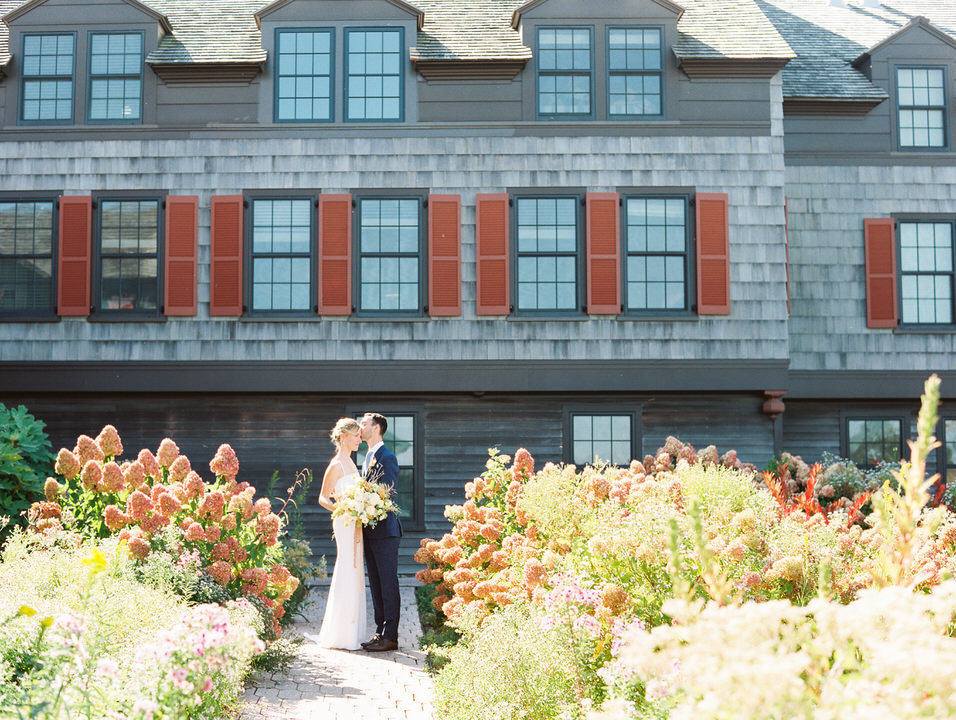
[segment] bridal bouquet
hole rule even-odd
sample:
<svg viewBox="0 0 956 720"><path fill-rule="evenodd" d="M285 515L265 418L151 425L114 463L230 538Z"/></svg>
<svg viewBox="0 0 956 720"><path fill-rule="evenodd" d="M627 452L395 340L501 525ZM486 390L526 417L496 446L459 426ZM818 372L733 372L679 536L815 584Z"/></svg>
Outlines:
<svg viewBox="0 0 956 720"><path fill-rule="evenodd" d="M398 512L398 508L392 500L389 487L376 481L373 476L369 479L363 478L337 496L333 517L344 515L351 516L364 526L373 527L381 520L385 518L388 512Z"/></svg>

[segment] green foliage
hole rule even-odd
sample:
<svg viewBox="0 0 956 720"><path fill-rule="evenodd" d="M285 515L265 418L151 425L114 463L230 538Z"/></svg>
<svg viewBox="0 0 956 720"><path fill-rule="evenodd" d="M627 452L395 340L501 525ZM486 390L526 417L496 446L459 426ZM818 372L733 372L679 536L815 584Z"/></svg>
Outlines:
<svg viewBox="0 0 956 720"><path fill-rule="evenodd" d="M25 525L22 515L33 502L42 498L45 478L52 473L53 459L50 442L44 430L45 423L35 419L22 404L13 410L0 403L0 515L10 518L13 524ZM0 539L9 531L0 526Z"/></svg>
<svg viewBox="0 0 956 720"><path fill-rule="evenodd" d="M445 622L445 616L434 606L434 600L439 595L434 584L416 586L415 591L415 596L422 633L420 640L420 646L426 650L426 668L432 671L438 671L443 665L446 659L442 654L442 649L453 646L459 641L461 636L459 632Z"/></svg>

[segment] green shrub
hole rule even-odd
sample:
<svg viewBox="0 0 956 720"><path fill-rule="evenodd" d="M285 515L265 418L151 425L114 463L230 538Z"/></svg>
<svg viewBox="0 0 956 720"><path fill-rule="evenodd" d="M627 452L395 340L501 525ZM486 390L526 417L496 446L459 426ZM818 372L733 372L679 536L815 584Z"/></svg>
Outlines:
<svg viewBox="0 0 956 720"><path fill-rule="evenodd" d="M26 525L23 514L33 502L42 498L45 479L53 471L53 456L49 439L44 430L46 424L36 419L22 405L12 410L0 402L0 517L9 518L11 525ZM0 541L9 531L9 526L5 529L0 521Z"/></svg>

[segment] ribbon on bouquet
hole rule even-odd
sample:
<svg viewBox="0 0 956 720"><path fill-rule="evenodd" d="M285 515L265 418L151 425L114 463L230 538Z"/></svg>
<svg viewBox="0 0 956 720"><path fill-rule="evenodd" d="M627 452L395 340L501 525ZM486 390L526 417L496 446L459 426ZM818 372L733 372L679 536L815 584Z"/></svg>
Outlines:
<svg viewBox="0 0 956 720"><path fill-rule="evenodd" d="M354 520L355 530L355 537L353 543L353 568L358 568L359 545L362 538L361 533L361 524L356 520Z"/></svg>

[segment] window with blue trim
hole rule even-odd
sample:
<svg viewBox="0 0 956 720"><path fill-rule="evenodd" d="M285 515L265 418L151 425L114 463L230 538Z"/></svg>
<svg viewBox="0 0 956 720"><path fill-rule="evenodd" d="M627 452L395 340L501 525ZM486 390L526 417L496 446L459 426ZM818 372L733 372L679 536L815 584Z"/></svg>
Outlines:
<svg viewBox="0 0 956 720"><path fill-rule="evenodd" d="M54 200L24 200L0 200L0 315L33 316L52 315L54 310L54 237Z"/></svg>
<svg viewBox="0 0 956 720"><path fill-rule="evenodd" d="M402 28L388 29L351 29L346 29L346 76L345 87L346 121L399 121L403 119L403 32Z"/></svg>
<svg viewBox="0 0 956 720"><path fill-rule="evenodd" d="M612 27L608 29L608 117L631 118L649 116L659 116L663 114L663 70L662 33L659 28Z"/></svg>
<svg viewBox="0 0 956 720"><path fill-rule="evenodd" d="M901 307L901 323L906 324L953 324L954 284L956 277L954 270L954 221L899 221Z"/></svg>
<svg viewBox="0 0 956 720"><path fill-rule="evenodd" d="M577 195L551 197L516 197L516 311L530 313L565 313L578 311L580 307L578 285L579 257L580 199Z"/></svg>
<svg viewBox="0 0 956 720"><path fill-rule="evenodd" d="M298 197L294 198L253 198L250 203L252 216L251 253L251 313L310 313L313 306L312 280L314 263L313 254L313 219L314 197Z"/></svg>
<svg viewBox="0 0 956 720"><path fill-rule="evenodd" d="M639 312L650 311L683 311L688 309L690 256L688 224L688 200L686 196L624 196L625 306L627 311Z"/></svg>
<svg viewBox="0 0 956 720"><path fill-rule="evenodd" d="M925 149L944 148L947 144L947 110L945 72L942 67L898 67L896 71L897 88L899 147L907 149Z"/></svg>
<svg viewBox="0 0 956 720"><path fill-rule="evenodd" d="M418 197L363 197L358 200L358 291L360 312L376 314L420 314L422 310L422 261L423 255L422 226L422 199Z"/></svg>
<svg viewBox="0 0 956 720"><path fill-rule="evenodd" d="M90 33L90 79L88 117L91 122L102 121L136 122L142 119L142 96L143 34L139 32L127 33Z"/></svg>
<svg viewBox="0 0 956 720"><path fill-rule="evenodd" d="M593 112L593 91L592 30L586 27L538 27L537 33L537 115L547 118L576 117L590 117Z"/></svg>
<svg viewBox="0 0 956 720"><path fill-rule="evenodd" d="M53 34L28 34L23 37L22 70L20 117L22 121L30 123L71 123L73 118L75 36L71 33Z"/></svg>
<svg viewBox="0 0 956 720"><path fill-rule="evenodd" d="M334 42L332 29L316 29L312 30L277 30L276 121L286 121L330 122L333 118L333 72Z"/></svg>

